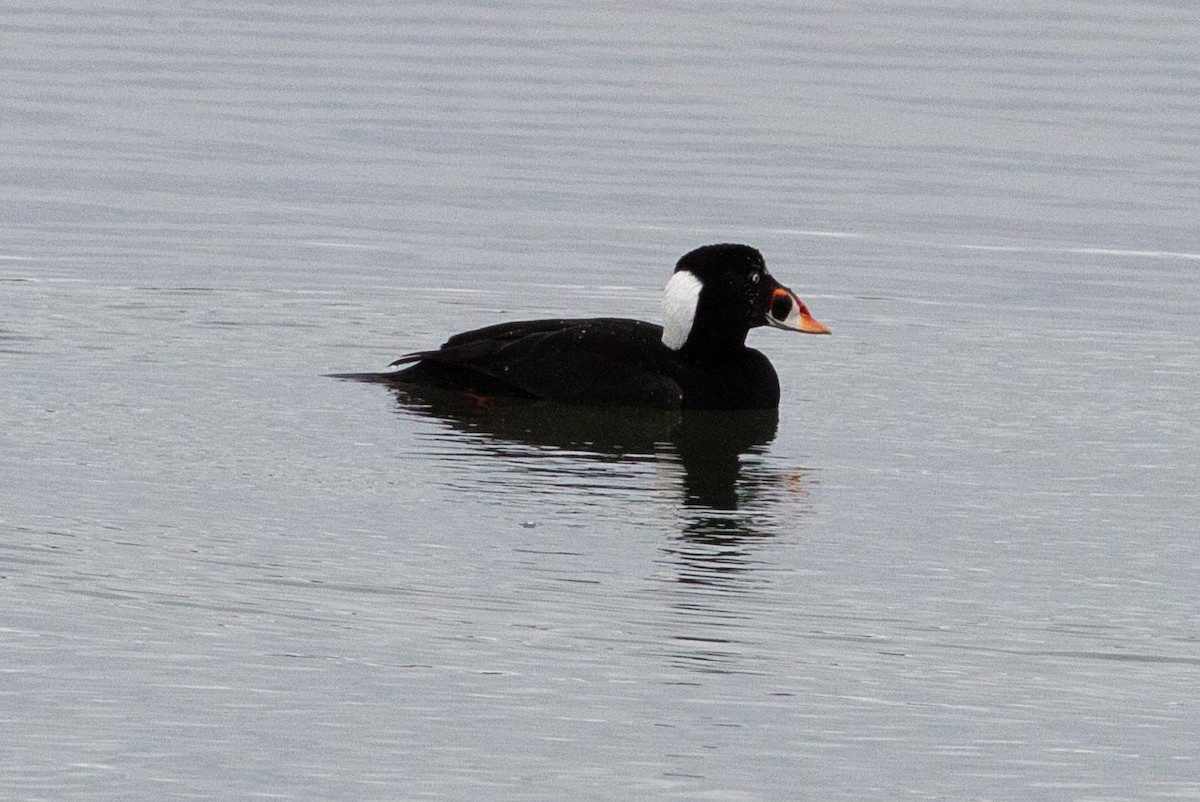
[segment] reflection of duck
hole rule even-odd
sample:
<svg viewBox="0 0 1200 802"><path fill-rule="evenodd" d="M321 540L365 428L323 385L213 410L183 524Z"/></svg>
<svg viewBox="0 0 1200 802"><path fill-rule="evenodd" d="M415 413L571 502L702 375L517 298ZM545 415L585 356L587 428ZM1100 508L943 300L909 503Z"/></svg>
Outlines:
<svg viewBox="0 0 1200 802"><path fill-rule="evenodd" d="M431 417L457 430L481 437L493 444L521 444L554 451L650 461L673 460L682 468L683 504L704 509L737 510L742 456L763 452L776 435L778 416L776 410L729 412L630 410L568 407L551 402L498 397L483 398L441 388L393 385L381 378L364 376L365 380L389 384L401 409ZM743 488L740 495L753 496L753 489Z"/></svg>
<svg viewBox="0 0 1200 802"><path fill-rule="evenodd" d="M746 245L723 244L700 247L681 258L664 292L664 326L618 318L536 320L503 323L455 335L439 348L406 354L392 364L410 366L397 371L372 375L396 384L445 387L487 396L501 395L541 399L574 405L723 410L776 409L781 392L774 368L763 354L744 345L750 328L766 325L806 333L829 333L829 329L812 317L802 301L768 273L761 253Z"/></svg>
<svg viewBox="0 0 1200 802"><path fill-rule="evenodd" d="M805 477L766 458L767 447L777 435L777 410L731 412L639 410L573 407L529 399L471 396L455 389L394 385L380 378L360 377L389 386L404 417L421 416L452 430L452 437L434 436L437 446L429 452L451 463L454 482L472 473L460 470L463 460L472 466L482 460L504 465L501 487L525 496L534 493L544 498L547 479L572 507L591 497L607 497L613 502L603 510L624 520L643 519L645 508L662 508L650 501L664 490L661 482L652 490L641 481L646 471L630 464L654 465L654 475L669 480L668 491L680 500L671 506L676 532L665 534L658 549L663 563L669 566L671 581L655 584L669 610L670 622L662 653L676 665L704 672L734 672L744 660L736 622L751 616L739 611L732 599L761 591L771 575L754 569L774 564L763 552L773 536L792 532L799 512L795 499ZM629 479L622 486L607 483L615 475ZM467 478L476 493L481 478ZM603 515L589 519L603 527Z"/></svg>
<svg viewBox="0 0 1200 802"><path fill-rule="evenodd" d="M733 413L698 411L683 415L672 442L685 470L684 481L685 505L718 510L736 510L739 504L737 481L743 475L742 457L747 454L762 453L776 435L778 416L776 409Z"/></svg>

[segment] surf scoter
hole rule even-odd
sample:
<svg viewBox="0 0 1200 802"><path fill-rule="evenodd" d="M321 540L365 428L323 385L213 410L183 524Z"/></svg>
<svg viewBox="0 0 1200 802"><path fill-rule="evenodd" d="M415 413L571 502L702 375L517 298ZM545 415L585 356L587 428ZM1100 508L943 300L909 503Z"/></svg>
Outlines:
<svg viewBox="0 0 1200 802"><path fill-rule="evenodd" d="M534 320L498 324L454 335L438 349L405 354L391 366L411 365L395 372L372 375L398 385L415 384L454 388L477 395L521 396L578 405L721 410L772 409L778 406L781 391L775 369L763 354L744 345L749 329L763 325L807 333L828 334L830 329L812 317L804 303L769 274L760 251L742 244L719 244L701 247L682 256L666 286L663 301L663 326L628 319L608 318Z"/></svg>

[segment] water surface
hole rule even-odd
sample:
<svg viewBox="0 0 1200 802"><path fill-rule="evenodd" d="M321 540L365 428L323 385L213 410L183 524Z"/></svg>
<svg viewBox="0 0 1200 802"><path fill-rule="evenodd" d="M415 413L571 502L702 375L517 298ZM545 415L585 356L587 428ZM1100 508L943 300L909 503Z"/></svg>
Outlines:
<svg viewBox="0 0 1200 802"><path fill-rule="evenodd" d="M572 4L212 4L167 9L10 3L3 12L0 177L0 405L0 672L0 798L15 799L291 798L296 799L1183 799L1200 797L1198 539L1200 444L1197 364L1200 24L1184 6L1062 3L1017 9L751 4L581 9ZM577 314L658 319L658 294L679 254L711 241L748 241L834 332L830 339L751 334L778 368L785 395L778 416L611 415L525 404L478 405L323 378L329 372L379 369L396 356L484 322Z"/></svg>

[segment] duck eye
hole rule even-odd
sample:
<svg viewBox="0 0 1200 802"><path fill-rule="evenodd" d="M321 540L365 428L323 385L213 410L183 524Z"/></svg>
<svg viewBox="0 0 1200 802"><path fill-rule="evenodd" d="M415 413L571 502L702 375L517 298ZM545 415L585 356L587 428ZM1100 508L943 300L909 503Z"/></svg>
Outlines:
<svg viewBox="0 0 1200 802"><path fill-rule="evenodd" d="M755 272L751 274L750 278L751 282L755 284L759 283L761 277L760 273Z"/></svg>

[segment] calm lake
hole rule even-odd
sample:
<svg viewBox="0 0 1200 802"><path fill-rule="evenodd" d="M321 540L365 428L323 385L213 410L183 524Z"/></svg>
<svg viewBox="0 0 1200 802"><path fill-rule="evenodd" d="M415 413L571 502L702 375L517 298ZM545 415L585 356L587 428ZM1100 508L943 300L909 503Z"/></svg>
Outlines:
<svg viewBox="0 0 1200 802"><path fill-rule="evenodd" d="M677 800L1200 800L1200 16L1186 3L870 4L289 3L15 2L0 11L0 664L0 799ZM326 378L325 373L374 370L463 329L520 318L611 315L658 321L661 289L681 253L726 240L753 244L834 334L820 338L756 329L749 340L775 363L784 392L778 415L602 412L516 401L489 404Z"/></svg>

